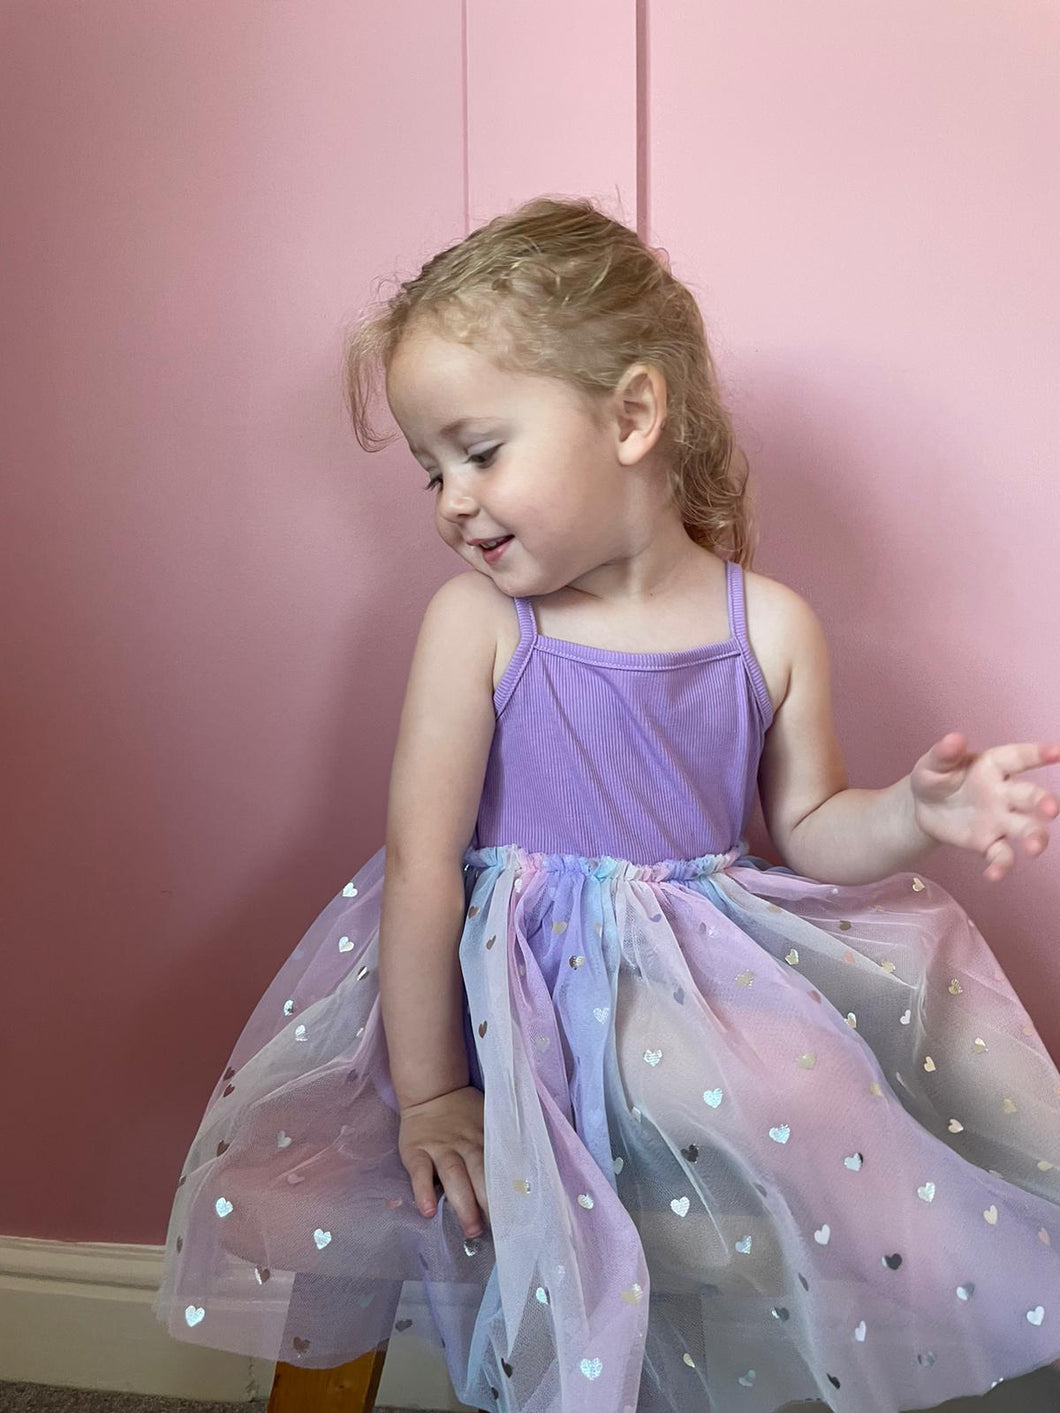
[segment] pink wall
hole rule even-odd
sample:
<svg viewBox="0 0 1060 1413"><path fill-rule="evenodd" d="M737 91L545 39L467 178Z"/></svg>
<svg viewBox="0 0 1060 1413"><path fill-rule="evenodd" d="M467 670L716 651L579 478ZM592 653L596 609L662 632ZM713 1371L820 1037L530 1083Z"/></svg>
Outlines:
<svg viewBox="0 0 1060 1413"><path fill-rule="evenodd" d="M821 0L795 5L743 0L738 6L711 2L694 25L675 7L659 5L650 38L650 230L694 285L711 328L760 493L762 533L758 566L806 595L824 622L831 648L836 723L852 784L875 788L897 780L947 729L963 730L976 750L1004 742L1060 740L1060 490L1059 181L1060 10L1038 0L871 0ZM951 849L934 851L924 866L973 915L1056 1057L1060 1051L1060 830L1037 861L1023 854L1000 885L985 882L980 857ZM1060 767L1022 776L1060 792Z"/></svg>
<svg viewBox="0 0 1060 1413"><path fill-rule="evenodd" d="M700 294L759 488L763 529L758 566L808 595L830 631L840 732L853 784L889 784L950 726L983 744L1057 735L1057 477L1045 474L1057 443L1055 306L1057 15L1043 4L841 4L666 7L601 0L498 9L484 0L283 3L9 0L0 13L0 126L5 174L2 398L5 415L3 737L7 750L3 1129L20 1157L0 1186L0 1233L158 1243L187 1144L243 1020L316 912L382 840L387 772L408 657L426 598L458 565L432 534L416 468L399 447L367 458L346 423L339 378L342 330L383 274L403 276L478 221L537 191L588 192L643 229ZM939 853L928 871L968 905L1058 1055L1057 843L993 888L972 857Z"/></svg>
<svg viewBox="0 0 1060 1413"><path fill-rule="evenodd" d="M425 599L454 569L451 552L430 536L428 502L408 453L360 454L341 399L341 326L368 296L375 276L422 262L441 236L464 233L460 3L370 5L116 0L4 5L0 42L0 130L5 147L4 286L6 511L0 531L6 584L4 738L11 760L6 810L4 1127L19 1161L0 1178L0 1232L82 1239L159 1242L187 1144L243 1020L312 916L381 840L387 771L408 658Z"/></svg>

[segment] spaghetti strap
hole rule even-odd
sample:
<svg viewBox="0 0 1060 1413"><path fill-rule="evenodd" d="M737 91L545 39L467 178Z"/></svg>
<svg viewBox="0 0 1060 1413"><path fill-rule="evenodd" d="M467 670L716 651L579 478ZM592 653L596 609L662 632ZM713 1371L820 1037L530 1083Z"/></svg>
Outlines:
<svg viewBox="0 0 1060 1413"><path fill-rule="evenodd" d="M738 640L743 647L747 644L746 619L742 565L733 561L726 561L727 595L730 630L732 637Z"/></svg>
<svg viewBox="0 0 1060 1413"><path fill-rule="evenodd" d="M503 711L531 655L537 635L537 627L529 598L513 596L519 628L519 640L493 695L493 705L498 718Z"/></svg>
<svg viewBox="0 0 1060 1413"><path fill-rule="evenodd" d="M513 596L520 630L520 640L527 639L532 639L537 636L537 628L532 606L529 599L525 597Z"/></svg>
<svg viewBox="0 0 1060 1413"><path fill-rule="evenodd" d="M765 728L772 724L774 710L763 672L749 640L746 617L745 578L743 566L737 562L726 561L730 629L732 637L737 641L744 659Z"/></svg>

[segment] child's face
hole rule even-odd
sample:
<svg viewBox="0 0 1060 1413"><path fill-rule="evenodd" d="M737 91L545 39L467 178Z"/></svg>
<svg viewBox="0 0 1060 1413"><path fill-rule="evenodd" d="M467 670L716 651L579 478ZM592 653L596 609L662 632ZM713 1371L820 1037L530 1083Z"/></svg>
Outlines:
<svg viewBox="0 0 1060 1413"><path fill-rule="evenodd" d="M553 592L622 551L625 477L620 463L618 427L597 425L571 387L557 380L507 372L473 349L422 328L407 334L393 356L386 380L387 401L414 455L435 483L432 491L437 531L456 553L510 596ZM491 563L472 540L512 535L501 556ZM442 428L460 418L467 424L446 434Z"/></svg>

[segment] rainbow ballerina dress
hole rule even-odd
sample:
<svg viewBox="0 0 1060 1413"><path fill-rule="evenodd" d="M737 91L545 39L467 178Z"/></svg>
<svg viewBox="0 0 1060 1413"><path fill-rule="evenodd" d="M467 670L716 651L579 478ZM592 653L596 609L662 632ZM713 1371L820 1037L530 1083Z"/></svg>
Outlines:
<svg viewBox="0 0 1060 1413"><path fill-rule="evenodd" d="M175 1192L155 1313L177 1339L313 1367L336 1366L388 1341L391 1358L410 1332L395 1316L405 1286L421 1289L429 1316L411 1331L442 1349L457 1397L474 1408L537 1413L772 1413L786 1403L816 1399L836 1413L895 1413L982 1391L1060 1358L1060 1075L976 924L941 886L913 872L854 887L817 882L748 854L744 835L772 704L746 632L742 569L726 566L731 637L692 650L635 653L590 647L538 634L530 600L514 599L521 640L495 693L496 725L474 838L464 858L466 916L459 944L470 1081L483 1091L489 1227L467 1240L443 1194L431 1219L419 1213L397 1150L398 1115L380 1013L377 966L384 850L371 857L314 920L253 1011L207 1106Z"/></svg>

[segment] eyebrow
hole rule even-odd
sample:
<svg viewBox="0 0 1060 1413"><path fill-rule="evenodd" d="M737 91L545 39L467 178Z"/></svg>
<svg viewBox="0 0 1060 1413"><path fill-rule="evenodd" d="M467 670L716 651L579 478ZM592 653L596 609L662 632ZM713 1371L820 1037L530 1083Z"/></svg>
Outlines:
<svg viewBox="0 0 1060 1413"><path fill-rule="evenodd" d="M478 422L487 422L492 420L486 417L462 417L448 423L440 429L440 435L444 438L452 437L473 423ZM420 450L409 443L410 451L415 455L421 455Z"/></svg>

